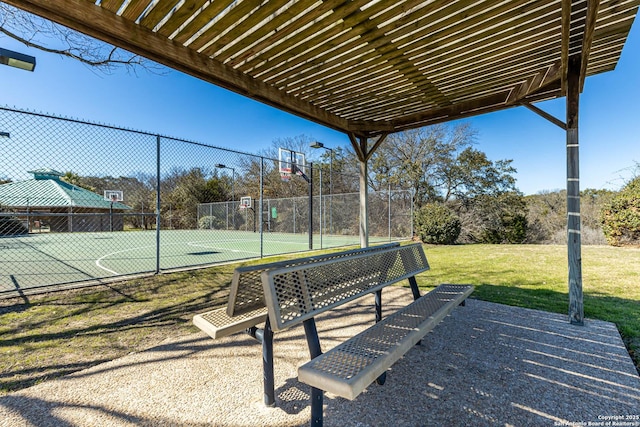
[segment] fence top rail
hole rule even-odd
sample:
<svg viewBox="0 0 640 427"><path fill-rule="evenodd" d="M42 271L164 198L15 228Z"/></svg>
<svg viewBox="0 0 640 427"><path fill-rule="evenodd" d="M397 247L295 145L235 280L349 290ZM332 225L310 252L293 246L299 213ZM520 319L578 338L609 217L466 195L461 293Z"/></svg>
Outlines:
<svg viewBox="0 0 640 427"><path fill-rule="evenodd" d="M261 280L261 273L266 270L297 266L323 261L335 260L360 254L386 250L400 246L397 242L385 244L319 255L307 257L241 267L234 270L227 309L227 313L230 317L241 315L265 306L264 292Z"/></svg>

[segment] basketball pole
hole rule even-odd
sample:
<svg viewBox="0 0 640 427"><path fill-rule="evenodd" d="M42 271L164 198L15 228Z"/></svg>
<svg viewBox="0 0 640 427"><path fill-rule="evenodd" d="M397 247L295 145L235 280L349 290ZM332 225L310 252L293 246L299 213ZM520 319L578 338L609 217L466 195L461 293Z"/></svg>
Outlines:
<svg viewBox="0 0 640 427"><path fill-rule="evenodd" d="M309 250L313 250L313 163L309 163L309 176L307 176L292 160L291 165L291 169L292 173L301 176L308 183L309 195L308 207L309 211L308 217L309 217L308 227L309 241Z"/></svg>

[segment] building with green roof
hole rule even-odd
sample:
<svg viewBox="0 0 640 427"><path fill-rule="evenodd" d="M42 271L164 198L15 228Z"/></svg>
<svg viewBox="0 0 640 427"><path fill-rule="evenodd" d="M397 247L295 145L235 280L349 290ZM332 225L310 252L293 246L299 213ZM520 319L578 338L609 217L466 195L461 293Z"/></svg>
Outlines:
<svg viewBox="0 0 640 427"><path fill-rule="evenodd" d="M45 223L50 232L77 232L114 231L123 229L123 216L125 211L132 209L123 203L107 200L103 196L64 181L61 178L64 174L52 169L45 168L31 171L34 179L8 183L0 185L0 216L5 219L0 225L0 235L17 234L9 229L7 218L18 218L26 227L29 231L40 231Z"/></svg>

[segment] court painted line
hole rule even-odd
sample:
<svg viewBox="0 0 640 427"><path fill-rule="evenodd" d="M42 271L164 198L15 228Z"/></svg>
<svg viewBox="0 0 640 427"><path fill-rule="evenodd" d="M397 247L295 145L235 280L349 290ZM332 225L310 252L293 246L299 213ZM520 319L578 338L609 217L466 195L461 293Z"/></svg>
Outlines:
<svg viewBox="0 0 640 427"><path fill-rule="evenodd" d="M212 249L231 252L236 253L246 253L255 255L259 255L261 253L254 251L240 250L234 249L224 248L217 246L213 246L205 244L201 244L196 242L187 242L188 247L189 246L201 248Z"/></svg>
<svg viewBox="0 0 640 427"><path fill-rule="evenodd" d="M155 245L147 245L147 246L131 248L129 249L112 252L105 255L104 255L96 260L95 263L97 267L106 271L114 275L119 275L121 274L117 272L102 265L101 262L104 259L113 255L120 254L126 252L139 250L144 249L146 249L150 247L155 247Z"/></svg>
<svg viewBox="0 0 640 427"><path fill-rule="evenodd" d="M127 252L135 251L145 249L151 248L155 249L155 245L147 245L145 246L132 248L116 251L106 254L99 258L95 260L95 265L99 268L108 272L114 275L119 275L123 274L102 265L102 261L109 257ZM198 245L197 242L187 242L186 241L186 245L191 246L201 247L209 249L216 249L222 251L232 252L239 253L239 252L248 253L254 255L259 255L259 252L251 251L238 250L234 250L227 248L218 247L212 246ZM180 242L178 243L172 243L163 245L162 244L160 248L169 246L184 245L185 242Z"/></svg>

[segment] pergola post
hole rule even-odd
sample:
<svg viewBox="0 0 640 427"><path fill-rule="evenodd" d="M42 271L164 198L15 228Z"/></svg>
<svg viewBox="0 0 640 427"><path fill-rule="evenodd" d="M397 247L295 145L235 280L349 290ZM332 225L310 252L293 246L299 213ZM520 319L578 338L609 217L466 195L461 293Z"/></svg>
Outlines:
<svg viewBox="0 0 640 427"><path fill-rule="evenodd" d="M369 241L368 218L368 185L367 181L368 169L368 160L359 161L359 189L360 215L359 219L360 239L360 246L364 248L368 247Z"/></svg>
<svg viewBox="0 0 640 427"><path fill-rule="evenodd" d="M362 248L368 247L369 241L368 218L368 161L373 154L386 138L388 134L383 132L371 147L369 147L367 136L361 136L359 140L353 133L347 133L353 147L359 162L359 206L360 208L359 223L360 244Z"/></svg>
<svg viewBox="0 0 640 427"><path fill-rule="evenodd" d="M582 284L581 237L579 166L579 149L578 128L580 81L581 56L577 55L569 58L567 77L566 112L566 121L567 129L566 138L567 160L567 228L568 250L569 284L569 318L571 324L584 325L584 314Z"/></svg>

